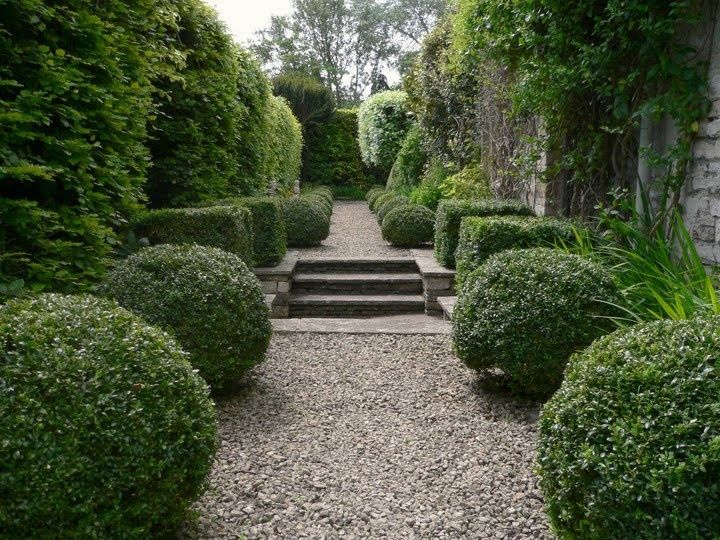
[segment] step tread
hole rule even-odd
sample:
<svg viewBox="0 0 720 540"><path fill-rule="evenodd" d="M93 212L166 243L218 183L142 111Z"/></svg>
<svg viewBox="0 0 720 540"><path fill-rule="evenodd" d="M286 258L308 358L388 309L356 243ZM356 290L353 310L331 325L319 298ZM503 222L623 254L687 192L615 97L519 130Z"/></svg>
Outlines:
<svg viewBox="0 0 720 540"><path fill-rule="evenodd" d="M293 279L294 283L318 283L331 282L344 283L367 282L405 282L418 283L422 282L422 278L420 274L414 273L381 274L375 273L343 273L334 272L330 273L300 273L295 275Z"/></svg>
<svg viewBox="0 0 720 540"><path fill-rule="evenodd" d="M292 305L324 305L331 304L363 305L420 304L424 305L424 299L422 295L325 295L303 294L291 296L290 301Z"/></svg>

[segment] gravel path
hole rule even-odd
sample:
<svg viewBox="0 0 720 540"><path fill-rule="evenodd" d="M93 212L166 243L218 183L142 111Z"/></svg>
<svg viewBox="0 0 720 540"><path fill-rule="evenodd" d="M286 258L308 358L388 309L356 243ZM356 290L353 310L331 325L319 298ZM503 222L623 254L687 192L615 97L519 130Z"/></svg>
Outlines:
<svg viewBox="0 0 720 540"><path fill-rule="evenodd" d="M408 539L550 538L532 471L538 404L517 402L507 396L477 389L476 378L451 352L449 336L423 336L284 334L274 336L267 361L256 369L253 383L241 394L218 404L221 444L208 492L196 506L199 516L198 530L188 532L204 538L323 539Z"/></svg>
<svg viewBox="0 0 720 540"><path fill-rule="evenodd" d="M302 250L302 257L374 257L378 256L405 257L410 255L409 250L393 247L383 240L379 226L375 217L370 211L366 201L335 201L329 238L324 241L322 246Z"/></svg>

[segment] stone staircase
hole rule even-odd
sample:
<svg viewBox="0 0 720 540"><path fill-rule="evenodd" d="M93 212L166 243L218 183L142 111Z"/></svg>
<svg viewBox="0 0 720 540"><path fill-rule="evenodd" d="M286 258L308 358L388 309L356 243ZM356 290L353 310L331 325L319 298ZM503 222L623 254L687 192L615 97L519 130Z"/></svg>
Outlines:
<svg viewBox="0 0 720 540"><path fill-rule="evenodd" d="M374 259L360 258L338 259L302 259L297 262L290 297L290 318L339 318L372 317L424 312L423 281L414 257Z"/></svg>

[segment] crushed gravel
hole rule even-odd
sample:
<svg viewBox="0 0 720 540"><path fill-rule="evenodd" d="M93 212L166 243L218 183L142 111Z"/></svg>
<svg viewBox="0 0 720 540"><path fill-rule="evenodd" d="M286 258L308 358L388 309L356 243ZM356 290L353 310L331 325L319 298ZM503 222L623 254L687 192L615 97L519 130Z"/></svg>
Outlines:
<svg viewBox="0 0 720 540"><path fill-rule="evenodd" d="M256 369L252 382L241 393L218 404L221 444L208 491L196 505L198 521L187 534L203 538L334 539L368 538L501 539L550 538L535 477L532 473L538 404L518 402L505 394L478 389L476 378L452 353L449 336L347 335L287 334L274 336L267 361Z"/></svg>
<svg viewBox="0 0 720 540"><path fill-rule="evenodd" d="M336 201L334 205L330 236L323 242L322 246L301 250L302 257L321 257L325 258L338 257L375 257L379 256L400 257L410 256L408 249L395 248L383 240L380 228L375 217L371 212L366 202L362 201Z"/></svg>

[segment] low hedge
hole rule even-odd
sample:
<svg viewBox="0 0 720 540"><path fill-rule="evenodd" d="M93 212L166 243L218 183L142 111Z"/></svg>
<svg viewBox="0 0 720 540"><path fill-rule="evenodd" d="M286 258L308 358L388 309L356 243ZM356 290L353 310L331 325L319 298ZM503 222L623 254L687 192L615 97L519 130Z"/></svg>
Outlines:
<svg viewBox="0 0 720 540"><path fill-rule="evenodd" d="M460 291L453 318L453 340L457 354L469 367L482 371L497 367L508 376L514 389L526 394L543 397L556 390L561 382L566 364L570 356L610 330L613 326L609 316L616 314L612 305L619 305L619 296L611 276L604 268L579 256L547 248L508 250L492 256L477 270L468 277Z"/></svg>
<svg viewBox="0 0 720 540"><path fill-rule="evenodd" d="M254 265L260 267L271 267L277 265L285 256L287 249L285 223L282 210L281 199L274 197L244 197L238 198L222 199L202 204L206 206L239 206L249 209L252 215L253 257Z"/></svg>
<svg viewBox="0 0 720 540"><path fill-rule="evenodd" d="M254 365L262 360L267 349L271 333L268 310L259 282L239 257L221 250L194 245L160 245L144 249L117 265L109 275L102 292L117 299L121 305L136 312L149 322L174 333L185 350L191 354L191 362L214 391L223 391L231 387Z"/></svg>
<svg viewBox="0 0 720 540"><path fill-rule="evenodd" d="M404 196L395 196L397 197L391 198L378 207L377 212L377 219L378 223L382 226L383 221L388 212L400 206L410 204L410 202L408 198Z"/></svg>
<svg viewBox="0 0 720 540"><path fill-rule="evenodd" d="M318 245L329 236L330 228L330 220L329 216L316 200L301 196L289 198L283 201L283 208L286 219L287 242L289 247L309 247Z"/></svg>
<svg viewBox="0 0 720 540"><path fill-rule="evenodd" d="M435 216L432 211L423 206L405 203L389 211L382 223L382 235L385 240L398 247L415 247L432 241L434 229Z"/></svg>
<svg viewBox="0 0 720 540"><path fill-rule="evenodd" d="M720 382L717 372L717 356L720 349L720 316L689 320L643 323L598 340L571 360L563 386L543 408L539 426L538 458L540 482L551 523L560 538L631 538L644 539L715 538L720 530L720 410L719 406Z"/></svg>
<svg viewBox="0 0 720 540"><path fill-rule="evenodd" d="M460 284L492 255L511 248L552 247L559 242L568 244L574 241L574 230L571 222L551 217L527 217L506 216L502 217L464 217L461 222L458 247L456 251L457 273L457 280Z"/></svg>
<svg viewBox="0 0 720 540"><path fill-rule="evenodd" d="M388 201L397 197L398 195L394 192L389 192L385 192L374 199L370 205L370 208L372 212L376 213L383 204Z"/></svg>
<svg viewBox="0 0 720 540"><path fill-rule="evenodd" d="M253 265L253 238L252 215L249 209L237 206L219 206L217 207L155 210L143 213L133 221L132 228L137 238L147 238L151 244L187 244L191 243L216 248L238 255L246 264Z"/></svg>
<svg viewBox="0 0 720 540"><path fill-rule="evenodd" d="M368 204L371 211L372 211L376 202L379 197L387 193L384 189L380 189L382 190L375 191L369 194L367 198Z"/></svg>
<svg viewBox="0 0 720 540"><path fill-rule="evenodd" d="M459 238L459 232L462 218L468 216L485 216L518 215L530 216L534 215L533 210L525 204L514 200L479 200L475 201L446 199L441 201L437 208L435 230L435 256L439 263L448 268L454 268L456 264L455 255Z"/></svg>
<svg viewBox="0 0 720 540"><path fill-rule="evenodd" d="M385 192L385 188L378 186L377 186L368 190L365 195L365 200L370 204L371 200Z"/></svg>
<svg viewBox="0 0 720 540"><path fill-rule="evenodd" d="M87 295L69 296L49 294L10 302L0 307L0 411L0 443L2 447L2 509L0 513L0 529L6 538L134 538L171 537L185 520L190 503L202 493L216 447L215 411L205 383L193 370L180 346L168 335L112 302Z"/></svg>

